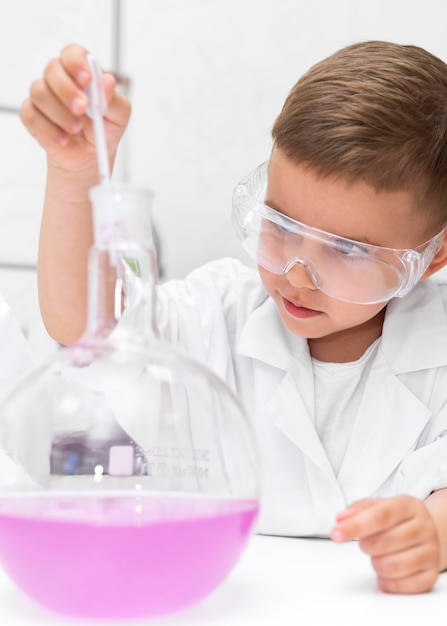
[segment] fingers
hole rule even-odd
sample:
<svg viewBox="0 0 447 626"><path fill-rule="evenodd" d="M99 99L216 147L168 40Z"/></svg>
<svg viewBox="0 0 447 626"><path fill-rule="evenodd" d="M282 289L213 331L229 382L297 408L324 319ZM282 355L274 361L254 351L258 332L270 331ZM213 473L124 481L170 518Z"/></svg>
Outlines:
<svg viewBox="0 0 447 626"><path fill-rule="evenodd" d="M38 141L45 150L50 150L54 146L65 146L68 141L67 133L60 127L54 124L33 105L30 99L26 99L22 105L20 115L22 121L29 131Z"/></svg>
<svg viewBox="0 0 447 626"><path fill-rule="evenodd" d="M87 105L87 97L83 89L89 78L89 74L80 86L70 72L71 66L67 68L63 62L63 56L59 59L54 59L46 66L43 79L45 85L48 89L45 92L49 91L54 98L73 115L80 116L85 113ZM86 73L82 71L82 76Z"/></svg>
<svg viewBox="0 0 447 626"><path fill-rule="evenodd" d="M377 499L370 498L366 498L355 502L343 511L338 514L336 520L340 522L349 517L361 511L377 504Z"/></svg>
<svg viewBox="0 0 447 626"><path fill-rule="evenodd" d="M414 505L413 499L402 496L397 498L389 499L373 499L361 501L354 504L337 516L337 524L333 529L331 535L332 540L339 542L365 538L390 529L397 524L401 524L412 517Z"/></svg>
<svg viewBox="0 0 447 626"><path fill-rule="evenodd" d="M415 544L402 550L372 556L371 562L375 571L382 577L388 579L394 579L416 574L428 569L432 569L437 572L438 568L436 544L426 543Z"/></svg>
<svg viewBox="0 0 447 626"><path fill-rule="evenodd" d="M31 84L29 101L30 105L36 109L36 112L41 114L54 124L63 130L68 133L77 133L82 127L82 118L73 112L63 103L51 89L48 83L43 79L38 79ZM76 106L78 110L83 109L79 103Z"/></svg>
<svg viewBox="0 0 447 626"><path fill-rule="evenodd" d="M87 60L88 49L76 44L71 44L62 49L60 56L60 60L66 72L79 87L84 88L89 82L91 78L91 74Z"/></svg>
<svg viewBox="0 0 447 626"><path fill-rule="evenodd" d="M123 128L126 126L131 112L131 105L129 99L114 89L116 86L116 81L113 75L109 73L103 73L103 81L108 107L105 118L113 124Z"/></svg>
<svg viewBox="0 0 447 626"><path fill-rule="evenodd" d="M358 539L361 549L370 556L373 567L376 572L379 586L382 590L394 593L414 593L427 591L432 588L438 576L440 568L440 543L434 522L424 502L406 495L387 499L371 499L357 502L337 516L337 522L331 534L332 539L339 542Z"/></svg>
<svg viewBox="0 0 447 626"><path fill-rule="evenodd" d="M359 543L361 550L371 556L384 555L397 552L406 549L410 546L416 546L424 539L418 532L418 526L410 521L406 521L384 532L378 532L375 534L359 539Z"/></svg>
<svg viewBox="0 0 447 626"><path fill-rule="evenodd" d="M58 148L67 144L78 147L77 158L81 159L81 148L88 150L82 154L89 154L92 147L93 137L90 120L86 115L88 100L84 90L92 78L86 56L88 51L81 46L72 44L63 49L59 58L51 60L46 66L43 76L32 83L29 96L22 105L21 112L22 121L29 131L45 149L59 159L64 158ZM103 82L108 103L108 108L105 116L107 136L111 151L115 150L130 117L130 101L115 90L116 82L112 74L103 74Z"/></svg>
<svg viewBox="0 0 447 626"><path fill-rule="evenodd" d="M438 572L434 570L429 570L427 569L408 576L397 578L387 578L379 575L377 578L378 585L381 590L388 593L403 594L408 594L425 593L432 590L438 577Z"/></svg>
<svg viewBox="0 0 447 626"><path fill-rule="evenodd" d="M90 79L90 74L85 58L86 50L80 46L72 45L65 48L62 52L60 58L51 60L46 66L43 76L32 83L29 96L24 102L21 109L21 117L22 121L29 131L46 149L53 144L65 145L69 135L77 134L82 128L84 123L84 115L87 104L87 98L83 89Z"/></svg>
<svg viewBox="0 0 447 626"><path fill-rule="evenodd" d="M377 575L378 584L381 590L391 593L423 593L431 590L436 582L439 574L439 554L435 544L425 543L402 551L370 558L372 565Z"/></svg>

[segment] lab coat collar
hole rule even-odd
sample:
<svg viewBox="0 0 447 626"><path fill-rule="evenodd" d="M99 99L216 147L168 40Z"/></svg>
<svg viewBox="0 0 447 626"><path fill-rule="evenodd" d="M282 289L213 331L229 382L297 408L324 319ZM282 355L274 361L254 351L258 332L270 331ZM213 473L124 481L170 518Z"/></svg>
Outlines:
<svg viewBox="0 0 447 626"><path fill-rule="evenodd" d="M348 503L373 494L397 468L404 457L414 446L421 432L433 413L420 401L391 370L382 350L379 349L369 375L345 455L338 476L338 481ZM377 458L380 450L380 459Z"/></svg>
<svg viewBox="0 0 447 626"><path fill-rule="evenodd" d="M398 374L447 365L447 317L443 301L436 283L428 279L420 282L404 299L397 298L391 301L387 306L381 341L381 350L394 373ZM257 359L285 371L290 371L298 359L309 353L307 340L292 333L284 326L275 303L269 296L264 302L249 315L240 335L237 350L239 354ZM411 332L411 341L407 340Z"/></svg>
<svg viewBox="0 0 447 626"><path fill-rule="evenodd" d="M297 359L309 353L307 339L295 335L286 328L281 319L275 302L270 296L265 301L249 315L242 330L238 343L237 352L242 355L259 360L285 371L289 371L294 366Z"/></svg>
<svg viewBox="0 0 447 626"><path fill-rule="evenodd" d="M334 474L314 427L314 393L311 362L306 339L291 334L282 323L274 302L270 297L248 317L239 339L238 353L264 362L286 372L280 384L272 387L270 399L262 411L312 462L333 486L334 495L341 489L347 502L373 494L398 466L401 460L412 447L431 415L430 411L399 379L398 374L447 364L447 328L445 311L438 287L430 281L423 281L405 299L396 299L389 304L385 319L380 349L375 359L363 397L358 419L355 426L337 479ZM380 463L377 463L377 450L382 450Z"/></svg>
<svg viewBox="0 0 447 626"><path fill-rule="evenodd" d="M437 284L431 278L420 282L404 299L396 298L388 304L382 334L381 349L391 368L397 374L443 366L447 364L447 318L444 304Z"/></svg>

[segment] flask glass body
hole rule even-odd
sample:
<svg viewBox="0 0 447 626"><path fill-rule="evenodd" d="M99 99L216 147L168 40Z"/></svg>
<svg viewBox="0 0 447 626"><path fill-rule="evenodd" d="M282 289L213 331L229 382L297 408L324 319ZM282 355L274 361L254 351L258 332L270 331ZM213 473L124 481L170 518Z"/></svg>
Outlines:
<svg viewBox="0 0 447 626"><path fill-rule="evenodd" d="M203 598L222 581L240 557L254 526L258 511L258 475L256 444L250 423L230 388L209 370L167 344L159 336L155 317L156 265L151 226L151 193L131 187L108 185L91 190L95 243L90 252L87 326L82 338L72 346L61 348L53 359L27 372L0 407L0 563L23 590L48 609L67 615L94 618L140 618L176 612Z"/></svg>

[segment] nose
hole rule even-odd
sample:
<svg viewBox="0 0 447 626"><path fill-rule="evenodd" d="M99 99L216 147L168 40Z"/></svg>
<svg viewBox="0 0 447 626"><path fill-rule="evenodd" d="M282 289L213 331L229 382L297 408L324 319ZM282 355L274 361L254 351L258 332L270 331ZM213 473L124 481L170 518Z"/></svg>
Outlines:
<svg viewBox="0 0 447 626"><path fill-rule="evenodd" d="M288 280L293 287L305 287L314 290L319 289L319 282L318 277L312 267L304 261L300 259L295 259L288 263L284 270Z"/></svg>

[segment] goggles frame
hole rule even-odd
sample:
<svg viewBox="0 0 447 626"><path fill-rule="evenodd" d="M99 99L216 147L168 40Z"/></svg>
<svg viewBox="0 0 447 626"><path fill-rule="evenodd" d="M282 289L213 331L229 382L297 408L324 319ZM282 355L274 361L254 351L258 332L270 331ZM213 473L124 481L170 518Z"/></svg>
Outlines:
<svg viewBox="0 0 447 626"><path fill-rule="evenodd" d="M446 228L424 243L414 249L397 249L369 244L340 236L309 226L291 218L264 204L264 200L268 181L268 161L265 161L239 183L234 190L232 218L234 228L246 251L257 264L276 274L286 274L297 264L304 266L317 289L330 296L343 301L360 304L372 304L388 301L394 297L404 297L417 283L441 247L441 240ZM288 259L275 262L260 251L260 227L263 223L284 233L315 242L339 252L340 256L353 259L374 262L389 273L395 283L381 294L357 296L344 293L343 289L333 288L322 280L316 263L305 255L295 255ZM254 223L258 220L257 233Z"/></svg>

